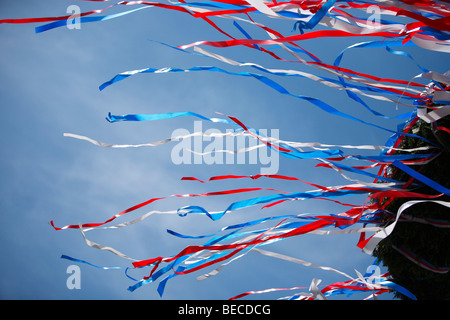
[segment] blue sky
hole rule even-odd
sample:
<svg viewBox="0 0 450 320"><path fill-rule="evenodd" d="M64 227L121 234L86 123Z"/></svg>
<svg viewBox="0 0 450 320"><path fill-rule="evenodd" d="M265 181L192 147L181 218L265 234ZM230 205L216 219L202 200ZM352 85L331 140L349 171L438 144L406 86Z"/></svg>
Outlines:
<svg viewBox="0 0 450 320"><path fill-rule="evenodd" d="M108 143L136 144L156 141L170 137L173 131L180 128L193 132L193 118L186 117L163 121L110 123L105 120L107 114L159 113L189 111L213 118L219 112L235 116L248 126L258 129L279 129L280 139L303 142L320 142L330 144L365 144L384 145L390 133L357 122L327 114L305 101L282 95L253 79L203 72L157 75L149 74L135 75L100 92L98 86L120 72L149 67L157 68L168 67L188 68L200 65L214 65L235 72L255 70L234 68L209 58L183 53L150 41L155 39L176 46L200 40L225 40L223 36L203 21L194 19L184 14L156 8L150 8L120 18L99 23L83 24L80 30L61 28L38 34L33 31L38 24L18 25L0 24L1 50L0 96L2 114L0 127L2 148L0 194L2 230L1 234L0 297L4 299L160 299L155 284L149 284L130 294L126 287L134 283L120 270L101 270L81 264L81 290L70 290L66 287L67 267L73 263L59 258L63 254L104 266L129 266L128 262L108 252L97 250L86 245L79 230L54 231L48 223L52 220L58 225L104 221L120 211L153 197L223 190L240 187L268 187L292 192L311 190L308 186L298 183L263 179L213 182L206 184L179 180L184 176L194 176L202 179L225 174L251 175L259 173L259 165L175 165L170 156L174 143L152 148L108 149L62 136L66 132L83 135ZM262 210L258 206L234 212L215 222L201 216L153 215L141 223L117 230L96 230L86 233L90 240L113 247L136 259L174 255L188 245L203 243L172 237L165 229L193 235L213 233L225 226L271 215L306 213L338 213L343 207L324 201L311 200L295 202ZM175 278L166 287L163 299L226 299L246 291L279 287L309 286L312 278L321 278L324 284L347 280L336 274L251 253L231 264L215 277L200 282L195 279L201 272ZM357 235L327 236L309 235L282 241L267 249L333 268L355 276L354 269L363 272L374 260L356 247ZM365 73L408 81L421 72L412 61L380 49L350 49L340 65ZM278 77L274 79L293 92L319 98L342 111L394 130L398 121L376 118L340 91L325 87L306 79ZM3 0L0 4L0 19L66 15L66 8L75 1L23 1ZM327 186L345 184L345 180L327 168L313 168L317 161L280 158L279 173ZM248 194L190 199L173 198L161 201L121 220L127 221L151 210L175 210L182 206L193 204L214 210L222 210L236 200L245 199ZM279 62L256 50L237 47L213 51L241 62L254 62L272 68L292 68L311 73L317 72L302 65ZM342 50L358 39L328 39L307 40L302 45L330 65ZM425 68L443 73L450 67L446 55L412 47L404 48ZM392 116L409 110L392 104L365 99L378 111ZM286 35L291 35L292 23L261 18L264 22ZM83 12L104 7L101 3L76 2ZM216 20L221 27L240 37L239 33L228 20ZM228 129L227 125L203 123L203 128ZM278 298L279 293L256 296L261 299ZM363 202L364 196L346 199L355 204ZM255 36L264 36L260 31L249 28ZM120 12L119 7L107 12Z"/></svg>

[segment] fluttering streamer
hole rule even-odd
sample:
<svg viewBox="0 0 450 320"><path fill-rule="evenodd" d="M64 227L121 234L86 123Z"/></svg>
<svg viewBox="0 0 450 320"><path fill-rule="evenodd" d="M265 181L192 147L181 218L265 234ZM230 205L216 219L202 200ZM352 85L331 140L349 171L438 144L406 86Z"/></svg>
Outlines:
<svg viewBox="0 0 450 320"><path fill-rule="evenodd" d="M323 286L320 279L312 279L310 285L250 291L236 295L232 299L271 292L306 290L280 299L327 299L332 296L367 292L372 299L388 291L396 291L412 299L416 298L413 293L395 283L389 273L374 275L357 271L355 277L331 267L324 266L261 248L279 241L307 234L328 236L355 233L362 235L356 245L370 255L380 242L391 234L399 222L416 222L439 228L449 228L449 220L428 219L409 216L406 211L415 204L431 202L449 208L450 204L440 197L450 195L450 190L414 169L432 161L448 150L444 143L435 144L409 130L418 122L432 123L437 140L450 133L449 128L437 125L437 121L450 114L449 74L444 71L429 70L401 48L416 47L432 51L450 53L450 8L446 2L426 0L410 1L404 0L366 1L312 0L306 1L218 0L197 2L181 2L121 1L102 9L81 13L78 20L80 24L117 19L144 9L177 11L203 21L230 39L217 41L200 40L193 43L172 45L163 42L153 41L186 54L195 54L211 61L218 61L234 68L250 68L256 72L229 70L212 65L182 68L145 66L141 69L122 72L101 84L99 90L113 90L118 82L137 74L149 74L156 76L197 72L216 72L231 76L255 79L272 89L274 95L281 94L308 102L329 114L352 120L393 134L385 145L365 145L329 144L321 142L288 141L266 136L239 120L239 116L221 114L211 117L191 111L154 114L106 115L109 123L166 120L184 117L194 117L200 120L230 126L228 133L199 132L141 144L119 144L103 142L78 134L65 132L64 136L86 141L97 146L109 148L130 148L155 147L196 136L207 137L244 136L261 143L251 148L213 151L233 153L250 152L256 148L268 148L282 156L297 160L312 159L318 162L317 167L332 169L350 182L346 185L324 186L292 176L274 174L246 175L229 174L211 177L182 177L181 181L192 181L205 184L227 179L234 181L272 179L296 181L316 189L293 192L261 187L239 188L196 194L191 193L155 196L118 213L103 222L76 223L58 227L51 221L54 230L78 229L89 247L108 251L132 263L125 266L101 267L86 261L64 255L60 258L102 269L124 269L127 277L136 282L127 289L133 291L160 280L157 290L162 297L169 279L215 266L213 270L196 277L202 280L218 275L223 268L235 261L256 253L309 267L330 271L345 277L345 281ZM173 230L166 230L170 235L185 239L208 239L203 245L191 245L173 255L142 260L131 258L114 248L88 240L86 234L91 231L125 227L140 222L156 213L183 216L195 214L217 221L230 212L258 206L262 209L281 205L287 201L306 201L310 199L332 201L346 207L341 213L317 214L304 213L269 216L224 227L211 234L189 235ZM417 67L418 74L410 79L383 78L342 67L343 56L350 50L369 50L373 48L384 48L391 54L410 59ZM377 119L401 119L396 129L382 126L342 111L317 98L300 93L292 93L274 78L284 79L301 77L333 89L345 91L348 97L370 112ZM137 218L111 226L111 222L134 211L171 198L214 197L222 195L252 194L258 192L268 193L232 202L226 207L211 211L194 204L166 211L152 210ZM234 46L243 46L292 65L292 69L274 69L251 62L237 61L204 49L208 47L219 49ZM331 38L365 39L346 47L335 59L333 64L325 63L313 53L301 48L300 43L308 39ZM67 25L68 16L53 17L0 20L0 24L47 23L34 28L37 34ZM436 273L448 273L448 266L434 266L407 249L395 246L395 250L419 266ZM289 24L299 32L287 37L257 21L263 15L276 22ZM385 208L383 199L414 198L401 206L388 223L382 219ZM375 110L364 98L390 103L395 109L406 108L407 112L390 116ZM232 25L244 38L236 38L213 22L212 18L232 20ZM427 145L408 149L399 145L406 136L419 139ZM342 202L337 199L355 195L367 195L365 203L358 205ZM411 177L408 182L397 181L387 173L395 167ZM269 38L253 38L246 26L263 30ZM100 16L107 8L135 7L131 10ZM129 275L141 268L150 268L148 275L138 279ZM429 186L435 194L422 194L415 191L419 186ZM281 58L278 49L292 56L292 60ZM362 162L359 166L345 164L348 160ZM361 151L376 151L376 155L358 154ZM78 0L97 2L109 2L109 0ZM309 72L298 70L298 66L308 68ZM356 150L356 154L348 154L346 150ZM327 76L318 76L318 71L325 72ZM419 83L425 79L427 84Z"/></svg>

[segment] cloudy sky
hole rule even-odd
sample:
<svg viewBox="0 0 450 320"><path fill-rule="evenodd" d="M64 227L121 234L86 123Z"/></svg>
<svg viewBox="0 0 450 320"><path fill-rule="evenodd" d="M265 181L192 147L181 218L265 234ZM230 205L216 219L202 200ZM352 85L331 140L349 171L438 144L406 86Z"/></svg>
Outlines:
<svg viewBox="0 0 450 320"><path fill-rule="evenodd" d="M255 70L228 66L210 58L184 53L151 41L155 40L174 45L188 44L198 40L226 40L224 36L202 21L178 12L156 8L149 8L123 17L99 23L82 24L81 29L60 28L36 34L34 28L41 24L1 24L0 78L1 132L2 155L0 159L1 257L0 298L5 299L160 299L155 284L149 284L131 293L126 289L135 282L126 277L123 270L101 270L81 263L81 289L69 290L66 285L67 269L73 262L61 259L63 254L102 266L129 266L130 262L110 253L87 246L79 230L56 231L48 224L52 219L57 226L93 222L103 222L118 212L151 198L175 194L200 193L245 187L264 187L293 192L311 190L308 186L295 181L255 180L216 181L204 184L193 181L179 181L186 175L205 180L212 176L228 174L249 175L260 173L261 164L177 165L171 160L172 143L156 147L119 149L102 148L80 140L64 137L63 133L80 134L106 143L137 144L157 141L170 137L176 129L194 132L194 117L185 117L163 121L110 123L104 119L109 114L160 113L190 111L216 118L216 112L235 116L254 129L279 129L280 139L302 142L320 142L330 144L364 144L383 145L390 136L388 132L326 113L305 101L280 94L254 79L209 72L136 75L100 91L99 86L120 72L145 68L216 66L235 72ZM140 223L122 229L94 230L85 233L90 240L112 247L135 259L174 255L188 245L204 242L177 238L167 233L167 229L190 235L211 234L225 226L273 215L309 213L339 213L342 207L325 201L309 200L286 204L262 210L258 206L234 212L215 222L204 216L153 215ZM246 257L229 265L217 276L200 282L195 279L202 271L173 279L166 287L163 299L226 299L246 291L299 286L308 287L313 278L321 278L324 285L347 279L331 272L305 267L249 252ZM309 235L282 241L266 248L320 265L332 267L355 276L354 269L364 272L374 259L356 247L357 235L327 236ZM409 80L421 72L409 58L388 53L384 48L349 50L344 56L341 66L378 76ZM342 111L394 130L398 121L375 117L341 92L302 78L279 77L274 79L294 93L319 98ZM67 1L1 0L0 19L66 15L67 6L76 3L84 11L103 8L104 4ZM327 168L314 168L317 161L280 158L278 173L327 186L348 183ZM120 219L120 223L130 220L152 210L174 210L187 205L200 205L212 211L224 210L230 203L250 196L249 194L200 198L172 198L160 201ZM296 69L312 73L318 72L300 64L282 63L256 50L238 47L212 51L242 62L254 62L270 68ZM327 63L332 63L338 54L356 39L326 39L304 41L301 45ZM448 59L442 54L412 47L406 47L418 63L429 69L444 73L448 68ZM408 109L389 103L366 100L375 109L390 116L405 113ZM266 19L259 15L261 21L286 35L292 35L292 22ZM213 20L238 38L243 37L229 20ZM231 126L202 122L203 130L214 127L224 133ZM259 30L246 26L255 38L266 36ZM358 204L364 203L364 197L349 197L348 202ZM257 298L276 299L280 294L266 294ZM120 12L124 8L114 8L104 13ZM134 272L133 277L146 275Z"/></svg>

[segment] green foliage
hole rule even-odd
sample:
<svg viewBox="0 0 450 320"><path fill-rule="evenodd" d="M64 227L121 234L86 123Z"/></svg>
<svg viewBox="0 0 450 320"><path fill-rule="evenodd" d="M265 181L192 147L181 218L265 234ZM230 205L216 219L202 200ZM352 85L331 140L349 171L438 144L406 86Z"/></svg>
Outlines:
<svg viewBox="0 0 450 320"><path fill-rule="evenodd" d="M374 252L374 256L378 257L390 272L394 282L409 290L420 300L450 299L450 272L443 274L433 272L425 269L409 260L397 251L393 246L404 248L414 253L418 259L423 259L437 267L450 267L450 230L416 222L399 222L390 236L381 241ZM433 143L441 146L445 150L436 158L423 166L410 166L415 170L445 187L450 189L450 135L443 131L439 131L439 135L435 135L431 126L420 119L408 132L425 138ZM450 210L446 207L433 203L428 202L415 205L407 209L403 214L415 217L436 219L450 221ZM405 202L418 199L410 198L396 198L386 206L386 220L395 215L401 205ZM419 147L429 145L421 139L405 136L400 146L403 149ZM400 181L408 181L411 177L402 171L392 167L390 171L390 177ZM422 186L412 191L424 194L435 195L439 193L427 186ZM448 116L436 122L438 126L450 128L450 117ZM435 200L450 201L450 196L441 196ZM395 293L395 297L402 299L409 299L399 293ZM420 153L429 153L421 150Z"/></svg>

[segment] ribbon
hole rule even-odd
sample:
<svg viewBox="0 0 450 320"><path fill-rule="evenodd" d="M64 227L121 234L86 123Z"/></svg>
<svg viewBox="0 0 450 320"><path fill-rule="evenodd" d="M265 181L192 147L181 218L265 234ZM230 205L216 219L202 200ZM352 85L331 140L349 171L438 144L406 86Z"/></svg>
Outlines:
<svg viewBox="0 0 450 320"><path fill-rule="evenodd" d="M395 160L392 164L412 177L428 186L437 191L446 195L450 195L450 190L441 185L425 176L414 170L405 165L399 161Z"/></svg>
<svg viewBox="0 0 450 320"><path fill-rule="evenodd" d="M398 221L401 214L410 207L416 204L426 202L433 202L450 208L450 202L447 202L435 200L414 200L403 203L398 210L394 221L383 230L378 232L366 241L362 250L368 254L372 254L373 251L380 241L387 237L391 234L395 227Z"/></svg>
<svg viewBox="0 0 450 320"><path fill-rule="evenodd" d="M98 266L84 260L77 259L66 255L61 255L60 259L64 259L75 262L82 263L89 265L93 267L105 270L114 269L123 269L122 267L114 266L115 267L110 267Z"/></svg>
<svg viewBox="0 0 450 320"><path fill-rule="evenodd" d="M385 146L357 146L294 142L263 137L259 132L248 127L235 117L229 116L225 119L209 118L190 112L126 115L108 115L107 120L112 123L124 121L150 121L192 116L205 120L233 125L237 130L224 134L209 134L201 132L138 145L107 144L84 136L67 133L63 136L84 140L102 147L116 148L154 146L198 135L206 136L249 135L283 156L299 159L316 159L320 161L317 167L332 168L346 179L357 183L340 186L325 186L282 175L239 176L230 174L212 177L205 181L190 176L181 179L203 182L227 179L249 178L253 179L266 178L299 181L319 189L303 192L287 192L269 188L240 188L197 194L181 194L152 198L118 213L104 222L70 225L58 229L51 223L55 230L72 228L79 229L87 245L96 249L105 250L131 261L134 268L152 267L150 274L139 281L130 277L126 268L125 274L137 283L128 289L133 291L164 276L157 289L161 296L168 281L176 276L188 274L222 262L216 269L197 278L204 279L217 274L225 266L249 253L254 252L303 265L335 272L351 279L321 288L321 279L312 279L308 293L295 294L287 299L323 299L336 294L351 294L358 291L371 291L373 297L392 289L415 299L412 293L388 280L387 273L370 283L368 276L357 272L356 279L331 267L325 267L259 248L278 241L305 234L327 235L361 233L359 245L365 253L371 253L378 243L391 233L398 221L414 221L444 228L449 226L448 221L416 218L401 214L410 207L420 202L434 202L450 208L449 202L433 200L417 200L407 202L400 207L391 224L384 228L380 226L385 204L375 201L358 206L339 202L335 198L369 193L367 200L388 198L411 197L431 199L450 194L450 190L407 166L429 163L443 151L438 145L403 150L398 147L404 136L417 136L406 133L419 118L431 123L435 131L450 132L446 127L436 127L435 121L449 114L448 75L430 71L418 64L409 53L391 48L395 46L418 46L432 50L450 52L450 10L437 1L411 1L405 0L376 2L382 15L407 17L413 22L403 23L382 19L372 29L365 17L353 15L354 11L366 12L375 3L368 1L309 1L265 2L261 0L220 0L212 2L184 2L165 4L147 1L121 1L103 9L80 13L80 23L97 22L113 19L151 7L175 10L203 20L231 40L221 41L200 41L176 47L182 52L194 46L194 52L239 67L250 67L270 76L303 77L346 92L349 97L363 106L375 116L387 119L410 119L393 131L342 112L316 98L292 93L277 82L263 75L249 72L232 72L212 66L201 66L188 69L168 68L149 68L121 73L100 86L100 90L137 73L172 73L201 71L225 73L229 75L254 78L280 93L309 102L326 112L394 133ZM337 214L272 216L224 227L213 234L191 236L168 230L171 235L188 239L210 238L204 245L189 246L174 256L135 260L115 249L88 240L84 232L100 227L105 229L124 227L140 221L155 213L184 215L191 214L203 214L216 221L229 212L261 204L264 209L284 202L307 199L324 199L350 207L347 211ZM390 53L411 59L423 73L408 81L381 78L340 67L344 51L353 48L369 48L383 47ZM257 191L273 191L277 193L232 202L224 211L209 212L203 207L190 205L171 211L151 211L136 219L113 226L102 226L121 216L160 200L172 197L196 197L237 194ZM295 70L270 69L254 63L238 62L202 49L196 45L218 47L245 46L270 55L279 61L299 63L338 76L338 80ZM383 41L369 41L348 46L330 66L299 46L295 41L332 37L382 37ZM414 111L393 117L389 117L371 108L360 96L413 107ZM289 22L300 29L300 34L286 36L255 21L249 16L254 13ZM35 29L39 33L66 25L70 16L22 19L2 19L0 23L28 23L51 22ZM236 39L215 24L209 17L232 19L234 25L246 39ZM433 272L446 273L450 268L436 267L424 260L418 260L413 253L403 248L393 247L408 259ZM386 172L389 164L412 176L407 183L388 178ZM265 31L270 39L254 39L237 21L248 23ZM91 16L117 5L144 5L139 8L105 16ZM335 147L382 151L379 155L346 155L340 150L330 150ZM429 186L441 194L435 195L422 195L409 190L420 183ZM293 55L298 61L284 60L266 47L273 44ZM99 267L88 262L63 255L63 259L86 264L102 269L117 269L121 267ZM376 180L370 183L350 178L344 172L361 175ZM397 150L413 152L420 150L432 149L428 154L392 154ZM347 166L343 160L369 161L369 165ZM418 78L430 79L434 86L425 86L412 81ZM304 287L262 290L251 294L282 290L296 290ZM275 221L275 226L263 227L256 231L249 228ZM365 240L365 232L375 232L373 236ZM307 61L300 57L300 53L307 55L312 61ZM378 174L367 171L380 166ZM324 30L303 31L316 28L320 24ZM231 299L240 298L251 293L245 293ZM247 148L231 152L241 152L251 150ZM361 223L364 227L356 227L355 223ZM101 2L109 0L82 0ZM313 148L306 152L300 148ZM230 150L215 150L222 153Z"/></svg>
<svg viewBox="0 0 450 320"><path fill-rule="evenodd" d="M256 79L282 94L308 101L317 107L328 113L362 123L371 126L390 132L396 132L392 130L360 119L340 111L319 99L315 98L291 93L278 83L264 76L258 74L246 72L231 72L212 66L198 66L187 69L171 68L161 68L159 69L149 68L138 70L124 72L117 75L100 86L100 90L103 90L107 87L130 76L140 73L168 73L191 72L200 71L219 72L231 75L247 77L251 77Z"/></svg>
<svg viewBox="0 0 450 320"><path fill-rule="evenodd" d="M253 63L241 63L207 51L198 47L194 47L194 51L232 65L237 66L249 66L261 71L274 75L283 76L295 76L304 77L336 89L348 91L348 94L357 93L378 100L400 103L398 100L379 95L368 94L362 91L378 92L381 93L394 93L399 94L397 90L390 87L382 86L375 82L365 81L362 83L373 87L368 87L353 85L340 85L338 81L329 78L321 77L311 74L295 70L269 69ZM359 99L355 99L353 94L350 96L356 101L363 104L367 109L375 115L388 119L394 119L409 117L410 113L393 117L386 116L374 110L364 103ZM352 78L352 80L356 80L361 81L361 79L356 79ZM403 105L407 105L409 104L401 103Z"/></svg>
<svg viewBox="0 0 450 320"><path fill-rule="evenodd" d="M149 7L142 7L135 9L115 14L103 16L91 17L85 17L84 14L80 14L81 18L79 19L79 23L86 23L102 21L113 19L130 14L140 10L148 8ZM52 22L48 24L40 26L35 28L35 33L41 33L59 27L63 27L67 25L67 21L66 17L62 17L57 19L57 21ZM90 14L103 11L104 10L96 10L87 14Z"/></svg>
<svg viewBox="0 0 450 320"><path fill-rule="evenodd" d="M329 0L324 3L316 13L311 17L307 23L305 23L301 21L296 22L296 26L298 23L298 27L302 35L304 33L303 29L313 29L320 21L336 2L336 0Z"/></svg>

